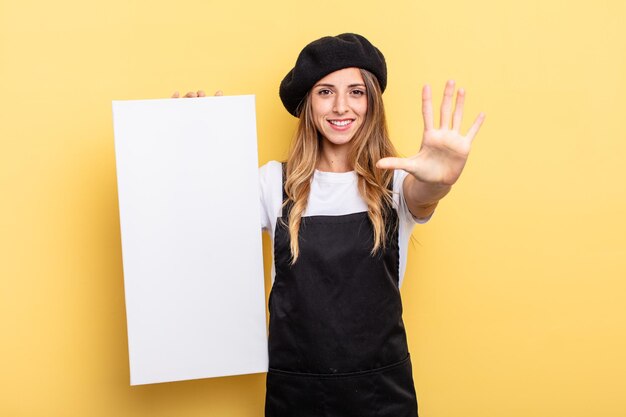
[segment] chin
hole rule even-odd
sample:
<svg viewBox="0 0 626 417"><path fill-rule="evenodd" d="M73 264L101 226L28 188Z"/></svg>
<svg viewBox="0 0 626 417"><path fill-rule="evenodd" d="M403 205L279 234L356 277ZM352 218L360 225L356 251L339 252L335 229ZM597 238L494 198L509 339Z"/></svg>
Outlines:
<svg viewBox="0 0 626 417"><path fill-rule="evenodd" d="M343 134L332 131L322 131L322 134L325 139L334 144L339 145L345 144L351 142L354 136L354 132L347 132Z"/></svg>
<svg viewBox="0 0 626 417"><path fill-rule="evenodd" d="M332 138L325 137L325 140L336 146L340 146L345 145L350 143L352 139L352 136L345 138L336 138L330 137Z"/></svg>

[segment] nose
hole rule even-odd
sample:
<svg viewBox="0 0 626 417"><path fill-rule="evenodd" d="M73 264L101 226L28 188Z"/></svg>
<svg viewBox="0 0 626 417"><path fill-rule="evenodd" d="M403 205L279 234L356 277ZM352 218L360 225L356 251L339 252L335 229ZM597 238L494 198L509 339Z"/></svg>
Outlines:
<svg viewBox="0 0 626 417"><path fill-rule="evenodd" d="M337 94L335 97L334 105L333 110L335 113L342 114L346 113L348 110L348 104L346 98L341 94Z"/></svg>

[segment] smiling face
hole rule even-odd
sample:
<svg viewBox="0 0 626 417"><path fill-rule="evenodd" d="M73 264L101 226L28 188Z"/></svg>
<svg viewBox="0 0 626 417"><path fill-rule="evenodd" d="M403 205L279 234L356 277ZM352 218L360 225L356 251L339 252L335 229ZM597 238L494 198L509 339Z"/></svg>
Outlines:
<svg viewBox="0 0 626 417"><path fill-rule="evenodd" d="M349 143L359 128L363 123L366 116L368 103L366 87L360 71L356 68L345 68L329 74L317 82L311 90L311 105L312 115L315 125L325 140L323 146L344 147Z"/></svg>

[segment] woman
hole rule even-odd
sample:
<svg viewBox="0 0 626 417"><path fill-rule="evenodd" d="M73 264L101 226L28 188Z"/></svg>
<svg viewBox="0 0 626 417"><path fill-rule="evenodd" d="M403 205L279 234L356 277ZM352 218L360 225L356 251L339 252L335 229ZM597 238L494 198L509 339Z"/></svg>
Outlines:
<svg viewBox="0 0 626 417"><path fill-rule="evenodd" d="M263 228L272 235L274 255L273 282L270 298L269 369L267 378L266 413L267 417L350 416L417 416L417 403L403 322L399 288L406 262L408 240L414 223L427 221L440 200L460 176L469 153L471 143L484 119L482 112L464 137L459 131L463 112L464 90L458 90L453 113L454 81L447 82L441 107L441 125L434 128L430 88L425 86L422 93L424 135L420 151L412 158L397 158L387 133L382 97L387 78L385 59L381 52L362 36L353 33L317 39L302 49L294 67L280 84L280 97L287 110L300 120L287 163L270 162L260 168ZM200 91L186 96L204 96Z"/></svg>

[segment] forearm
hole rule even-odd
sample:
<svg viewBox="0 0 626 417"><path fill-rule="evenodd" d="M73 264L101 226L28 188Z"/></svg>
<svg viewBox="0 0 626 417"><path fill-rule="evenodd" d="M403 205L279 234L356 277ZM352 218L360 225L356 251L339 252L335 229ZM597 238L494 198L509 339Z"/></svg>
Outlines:
<svg viewBox="0 0 626 417"><path fill-rule="evenodd" d="M405 178L403 185L403 193L408 207L413 216L417 218L425 218L431 215L434 211L438 203L451 189L451 185L443 185L423 182L418 180L414 176L409 174Z"/></svg>

